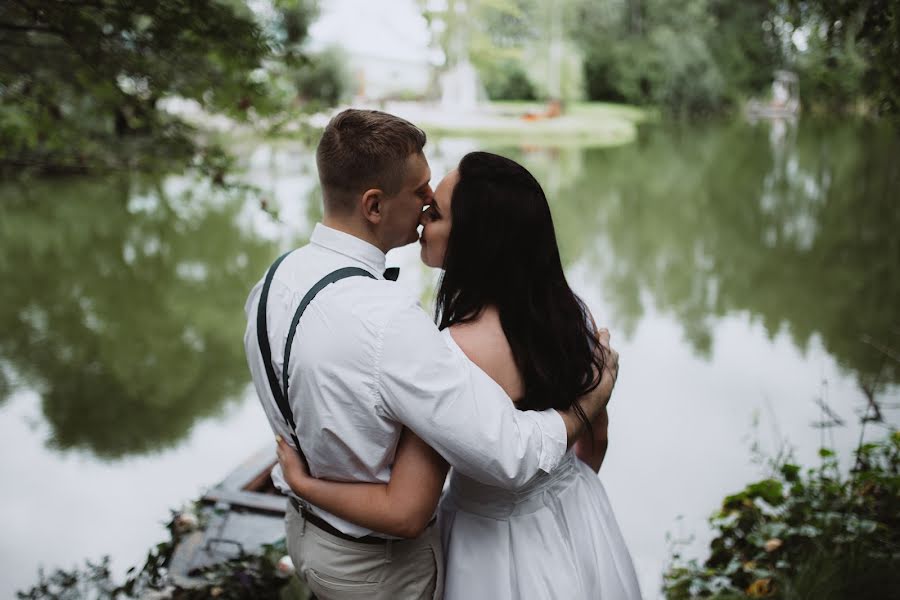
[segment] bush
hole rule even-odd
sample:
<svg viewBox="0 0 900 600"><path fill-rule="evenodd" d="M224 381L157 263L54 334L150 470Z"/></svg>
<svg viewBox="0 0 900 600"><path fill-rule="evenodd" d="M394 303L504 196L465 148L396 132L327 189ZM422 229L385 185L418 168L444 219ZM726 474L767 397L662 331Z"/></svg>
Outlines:
<svg viewBox="0 0 900 600"><path fill-rule="evenodd" d="M492 100L524 100L531 101L537 98L536 92L519 60L508 59L503 61L483 66L479 74L482 79L488 97Z"/></svg>
<svg viewBox="0 0 900 600"><path fill-rule="evenodd" d="M651 37L659 62L652 88L652 95L655 102L669 112L679 116L693 116L709 114L720 110L725 104L725 83L717 65L704 40L699 37L687 36L667 28L659 28Z"/></svg>
<svg viewBox="0 0 900 600"><path fill-rule="evenodd" d="M676 553L664 578L664 592L668 599L768 597L778 599L806 598L820 600L851 598L861 600L886 598L890 589L900 589L900 579L896 566L900 560L900 433L894 431L886 440L861 446L857 451L855 468L847 475L841 474L835 454L828 450L821 450L822 464L803 474L799 466L783 461L776 463L771 477L747 486L743 491L725 498L722 508L710 521L717 533L711 544L711 555L702 566L695 560L685 560Z"/></svg>
<svg viewBox="0 0 900 600"><path fill-rule="evenodd" d="M345 66L344 55L337 49L333 48L311 56L301 65L293 71L291 78L297 90L298 98L307 108L322 108L334 106L347 97L351 90L351 80Z"/></svg>
<svg viewBox="0 0 900 600"><path fill-rule="evenodd" d="M727 104L726 81L706 41L701 36L686 34L671 27L656 27L647 37L631 37L591 46L586 56L583 69L587 96L590 100L624 102L640 105L653 104L672 115L686 117L700 116L721 111Z"/></svg>

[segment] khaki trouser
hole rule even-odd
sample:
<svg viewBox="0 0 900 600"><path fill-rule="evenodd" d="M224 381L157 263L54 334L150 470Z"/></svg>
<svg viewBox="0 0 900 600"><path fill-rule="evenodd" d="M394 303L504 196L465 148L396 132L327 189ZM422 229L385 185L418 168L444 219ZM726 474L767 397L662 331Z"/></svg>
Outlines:
<svg viewBox="0 0 900 600"><path fill-rule="evenodd" d="M432 525L418 538L407 540L394 540L375 545L349 541L333 535L309 522L288 502L286 517L287 547L298 574L319 600L337 600L361 598L376 600L441 600L443 591L443 557L438 526Z"/></svg>

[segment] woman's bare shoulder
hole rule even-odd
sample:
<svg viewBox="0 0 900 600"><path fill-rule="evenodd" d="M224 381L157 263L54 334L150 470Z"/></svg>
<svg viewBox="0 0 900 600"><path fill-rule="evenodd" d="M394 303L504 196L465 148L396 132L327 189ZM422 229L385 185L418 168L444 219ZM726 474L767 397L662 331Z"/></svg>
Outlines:
<svg viewBox="0 0 900 600"><path fill-rule="evenodd" d="M508 341L503 331L497 311L492 307L488 307L474 320L450 327L450 334L469 359L501 386L514 401L520 398L524 393L523 384Z"/></svg>

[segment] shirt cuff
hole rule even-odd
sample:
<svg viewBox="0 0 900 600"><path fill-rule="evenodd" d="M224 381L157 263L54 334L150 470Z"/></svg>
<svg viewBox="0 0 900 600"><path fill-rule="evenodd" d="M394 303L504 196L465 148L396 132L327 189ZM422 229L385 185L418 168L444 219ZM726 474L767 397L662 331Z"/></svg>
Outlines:
<svg viewBox="0 0 900 600"><path fill-rule="evenodd" d="M567 432L564 420L556 410L550 409L539 412L528 410L525 414L532 418L542 432L542 444L538 466L540 470L550 473L560 462L567 450Z"/></svg>

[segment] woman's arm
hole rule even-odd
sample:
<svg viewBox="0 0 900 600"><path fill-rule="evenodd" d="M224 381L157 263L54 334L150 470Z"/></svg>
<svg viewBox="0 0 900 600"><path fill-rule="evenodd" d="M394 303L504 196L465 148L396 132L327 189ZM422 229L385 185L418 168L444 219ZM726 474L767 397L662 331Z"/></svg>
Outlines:
<svg viewBox="0 0 900 600"><path fill-rule="evenodd" d="M414 538L422 533L433 515L449 468L444 459L408 429L404 429L397 447L390 482L386 484L335 482L311 477L297 452L279 437L277 452L287 483L296 494L313 504L341 518L378 532L405 538Z"/></svg>
<svg viewBox="0 0 900 600"><path fill-rule="evenodd" d="M574 448L577 457L589 466L596 472L598 472L603 462L608 446L608 413L605 407L592 423L593 436L586 430L576 442Z"/></svg>

